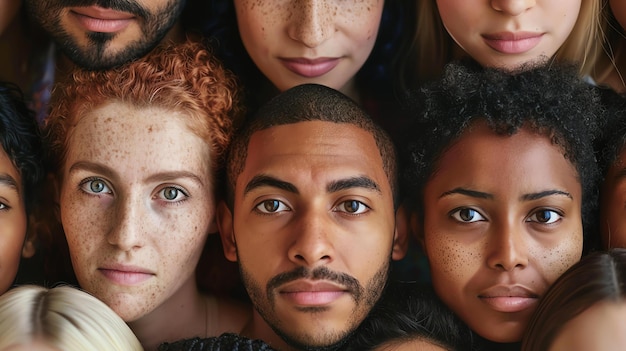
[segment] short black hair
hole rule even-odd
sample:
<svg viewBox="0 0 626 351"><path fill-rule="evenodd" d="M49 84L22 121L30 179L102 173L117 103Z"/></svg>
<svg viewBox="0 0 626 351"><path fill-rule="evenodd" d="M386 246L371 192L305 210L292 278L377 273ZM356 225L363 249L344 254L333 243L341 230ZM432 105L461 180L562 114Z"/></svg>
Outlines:
<svg viewBox="0 0 626 351"><path fill-rule="evenodd" d="M355 351L372 350L388 343L405 342L416 340L422 340L430 342L448 350L472 350L479 339L473 333L469 327L459 320L457 316L440 301L432 290L421 287L415 283L398 283L389 285L378 303L372 310L366 319L353 334L345 351Z"/></svg>
<svg viewBox="0 0 626 351"><path fill-rule="evenodd" d="M20 89L12 83L0 82L0 142L5 152L16 168L20 175L24 201L27 215L31 212L38 192L38 188L45 174L44 167L42 141L40 131L33 112L29 110L24 101L24 97Z"/></svg>
<svg viewBox="0 0 626 351"><path fill-rule="evenodd" d="M246 161L248 145L253 133L273 127L308 121L322 121L354 125L370 133L375 140L383 162L383 167L388 179L395 198L397 178L396 158L394 144L384 130L373 122L366 112L362 109L352 100L340 92L326 86L315 84L305 84L291 88L280 94L261 107L255 115L245 123L241 130L237 132L231 144L227 159L226 173L227 187L227 203L232 209L236 179L242 171Z"/></svg>
<svg viewBox="0 0 626 351"><path fill-rule="evenodd" d="M406 202L419 217L423 216L423 193L425 185L433 174L439 159L476 119L483 121L498 135L512 135L522 128L528 128L549 138L555 146L559 147L577 171L582 190L582 217L585 234L594 227L595 213L597 206L599 173L594 151L593 142L599 131L598 121L604 118L598 95L594 88L580 79L574 66L560 65L526 66L515 72L507 72L493 68L482 68L476 64L463 62L450 64L445 68L442 79L431 83L414 93L409 100L413 120L404 141L402 185L408 196Z"/></svg>

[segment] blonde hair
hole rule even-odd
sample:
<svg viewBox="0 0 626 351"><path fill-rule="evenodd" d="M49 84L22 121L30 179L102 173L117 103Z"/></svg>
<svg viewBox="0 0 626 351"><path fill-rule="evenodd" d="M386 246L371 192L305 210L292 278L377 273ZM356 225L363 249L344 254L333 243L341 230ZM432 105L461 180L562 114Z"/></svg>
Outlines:
<svg viewBox="0 0 626 351"><path fill-rule="evenodd" d="M121 318L105 304L91 295L78 289L67 286L61 286L49 289L43 287L31 285L25 285L11 290L0 297L0 350L13 345L40 341L61 350L68 351L97 350L110 351L125 351L144 350L131 330Z"/></svg>
<svg viewBox="0 0 626 351"><path fill-rule="evenodd" d="M438 78L441 74L445 65L454 59L453 52L455 45L454 41L443 25L435 0L417 0L417 25L409 56L409 64L413 64L415 68L406 67L414 82L407 82L409 87L416 87L428 81ZM564 43L554 56L554 60L558 62L568 62L578 64L580 75L586 75L591 73L602 50L601 40L602 32L600 25L601 0L582 0L580 12L574 28Z"/></svg>
<svg viewBox="0 0 626 351"><path fill-rule="evenodd" d="M603 0L600 17L600 26L602 38L603 49L596 63L595 69L591 73L592 77L601 84L612 75L616 75L620 80L622 85L626 85L623 73L619 71L617 64L618 60L623 59L624 53L623 53L625 42L624 30L615 17L607 0ZM616 87L611 88L616 89Z"/></svg>

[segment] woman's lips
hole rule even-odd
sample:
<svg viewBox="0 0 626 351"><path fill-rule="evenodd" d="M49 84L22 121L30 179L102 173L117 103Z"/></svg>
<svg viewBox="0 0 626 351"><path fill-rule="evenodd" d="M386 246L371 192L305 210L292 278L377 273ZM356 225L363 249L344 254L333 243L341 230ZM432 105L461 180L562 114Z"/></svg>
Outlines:
<svg viewBox="0 0 626 351"><path fill-rule="evenodd" d="M329 72L339 64L340 60L339 58L319 58L315 59L297 58L280 58L281 61L287 69L301 76L309 78L313 78L321 76Z"/></svg>
<svg viewBox="0 0 626 351"><path fill-rule="evenodd" d="M135 18L135 16L129 13L106 9L95 6L89 7L77 7L71 9L70 13L77 21L81 27L90 32L111 33L119 32L127 27Z"/></svg>
<svg viewBox="0 0 626 351"><path fill-rule="evenodd" d="M111 281L116 284L129 286L136 285L140 284L156 275L148 270L137 267L127 266L116 266L114 267L100 268L98 269L105 277Z"/></svg>
<svg viewBox="0 0 626 351"><path fill-rule="evenodd" d="M490 307L499 312L512 313L522 311L535 306L539 298L538 294L526 288L519 286L495 286L483 292L478 296L480 300L490 305Z"/></svg>
<svg viewBox="0 0 626 351"><path fill-rule="evenodd" d="M543 33L527 32L501 32L503 33L486 34L482 36L486 44L493 49L504 54L522 54L532 49L538 45L544 35Z"/></svg>

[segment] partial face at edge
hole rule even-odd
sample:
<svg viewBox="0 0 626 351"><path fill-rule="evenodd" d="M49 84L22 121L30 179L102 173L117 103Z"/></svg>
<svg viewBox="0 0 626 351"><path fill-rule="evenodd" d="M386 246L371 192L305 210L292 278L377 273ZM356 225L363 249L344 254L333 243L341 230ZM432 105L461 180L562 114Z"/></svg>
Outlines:
<svg viewBox="0 0 626 351"><path fill-rule="evenodd" d="M526 63L540 61L552 57L568 38L578 19L582 0L523 0L519 1L501 0L437 0L437 5L444 25L450 35L467 54L483 66L515 69Z"/></svg>
<svg viewBox="0 0 626 351"><path fill-rule="evenodd" d="M299 84L314 83L325 85L346 93L345 87L353 84L354 77L368 58L373 48L377 35L383 10L384 0L306 0L302 1L280 0L234 0L241 39L248 53L258 68L281 92Z"/></svg>
<svg viewBox="0 0 626 351"><path fill-rule="evenodd" d="M25 0L31 15L55 41L69 58L82 68L98 70L111 68L143 56L158 44L175 24L185 4L185 0L112 0L108 1L86 0Z"/></svg>
<svg viewBox="0 0 626 351"><path fill-rule="evenodd" d="M4 0L0 2L0 38L8 26L15 18L20 8L21 0Z"/></svg>
<svg viewBox="0 0 626 351"><path fill-rule="evenodd" d="M233 221L220 229L224 242L231 242L226 254L229 259L239 261L244 283L259 314L280 336L294 344L313 346L328 346L339 342L360 324L382 292L394 246L394 210L391 190L376 143L369 133L353 125L314 121L274 127L254 133L248 146L248 154L244 168L236 181L234 211L232 218L229 213L221 223Z"/></svg>
<svg viewBox="0 0 626 351"><path fill-rule="evenodd" d="M496 342L515 342L520 340L539 299L553 282L569 267L581 258L583 243L581 209L582 191L575 169L557 146L552 145L549 138L522 129L512 136L501 136L494 133L486 124L479 122L468 129L453 146L443 154L434 174L426 185L424 199L425 212L423 230L425 250L430 263L433 286L439 297L466 323L481 336Z"/></svg>
<svg viewBox="0 0 626 351"><path fill-rule="evenodd" d="M626 345L626 302L603 301L593 305L573 319L564 324L560 331L554 340L548 351L584 351L588 350L619 351L623 350Z"/></svg>
<svg viewBox="0 0 626 351"><path fill-rule="evenodd" d="M619 23L623 29L626 28L626 2L625 2L621 0L609 0L609 4L612 12Z"/></svg>
<svg viewBox="0 0 626 351"><path fill-rule="evenodd" d="M127 322L132 322L155 310L181 289L194 281L194 272L212 223L215 210L209 146L185 125L185 117L180 112L153 107L139 108L119 102L111 102L93 109L81 119L71 132L60 194L61 219L69 247L72 263L80 286L103 301Z"/></svg>
<svg viewBox="0 0 626 351"><path fill-rule="evenodd" d="M23 194L21 175L15 167L12 161L0 145L0 294L4 293L10 287L14 280L17 273L21 256L27 228L27 218Z"/></svg>

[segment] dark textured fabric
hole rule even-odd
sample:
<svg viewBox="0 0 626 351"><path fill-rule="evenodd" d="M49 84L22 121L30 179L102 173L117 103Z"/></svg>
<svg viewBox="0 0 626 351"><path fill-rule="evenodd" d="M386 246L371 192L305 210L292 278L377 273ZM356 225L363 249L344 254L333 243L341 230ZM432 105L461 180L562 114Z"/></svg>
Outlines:
<svg viewBox="0 0 626 351"><path fill-rule="evenodd" d="M196 338L183 340L170 343L164 343L158 347L158 351L273 351L273 349L263 341L250 339L233 333L225 333L218 337L204 338L206 339Z"/></svg>

